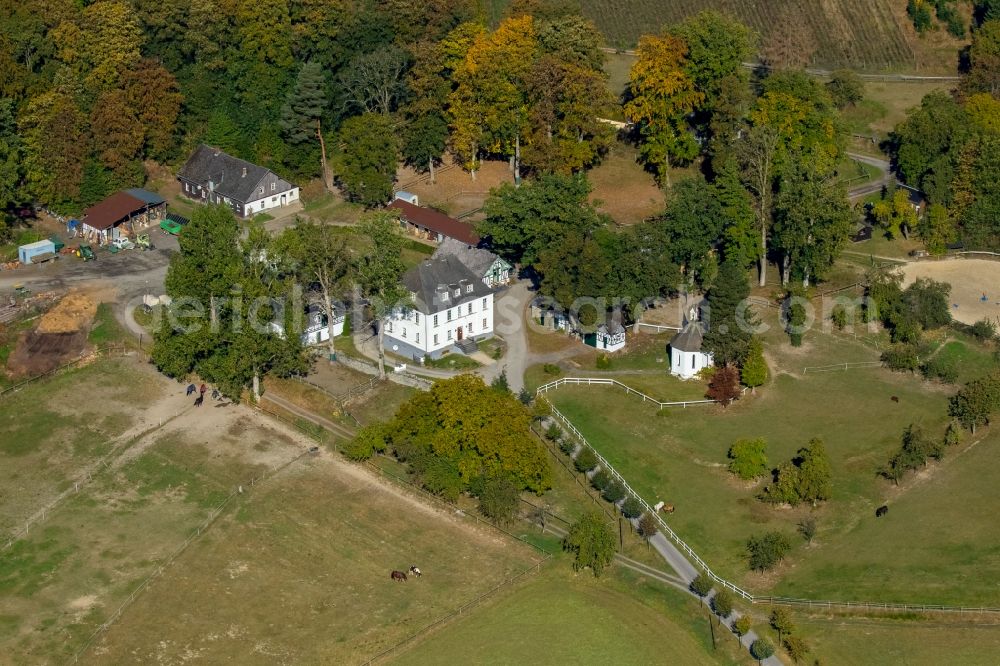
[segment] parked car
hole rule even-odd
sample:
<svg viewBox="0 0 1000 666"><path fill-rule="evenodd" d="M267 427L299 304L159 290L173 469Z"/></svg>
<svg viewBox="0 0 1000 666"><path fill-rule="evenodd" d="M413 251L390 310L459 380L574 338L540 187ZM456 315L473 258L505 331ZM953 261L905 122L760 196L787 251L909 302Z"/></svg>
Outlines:
<svg viewBox="0 0 1000 666"><path fill-rule="evenodd" d="M125 250L130 250L135 248L135 243L124 237L118 237L111 241L109 247L112 251Z"/></svg>

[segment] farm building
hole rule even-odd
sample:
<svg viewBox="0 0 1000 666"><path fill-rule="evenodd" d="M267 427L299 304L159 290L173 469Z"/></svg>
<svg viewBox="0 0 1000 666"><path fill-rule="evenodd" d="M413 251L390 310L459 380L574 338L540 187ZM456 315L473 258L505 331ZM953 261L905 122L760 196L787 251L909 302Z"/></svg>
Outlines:
<svg viewBox="0 0 1000 666"><path fill-rule="evenodd" d="M397 197L386 207L391 210L399 211L401 224L407 232L419 238L439 243L443 242L447 238L451 238L471 247L478 247L481 238L474 232L472 225L452 218L437 211L412 204Z"/></svg>
<svg viewBox="0 0 1000 666"><path fill-rule="evenodd" d="M216 148L203 144L198 146L178 173L177 178L184 196L212 204L221 203L229 206L238 217L245 219L262 212L291 204L299 200L299 188L268 169L229 155Z"/></svg>
<svg viewBox="0 0 1000 666"><path fill-rule="evenodd" d="M626 339L626 335L625 328L621 325L620 321L613 320L605 324L599 325L594 333L588 333L584 335L584 339L585 343L599 350L611 352L619 351L625 347Z"/></svg>
<svg viewBox="0 0 1000 666"><path fill-rule="evenodd" d="M396 309L385 321L386 345L395 352L416 359L425 357L438 358L444 351L454 349L467 353L475 351L477 341L493 337L493 290L454 256L446 255L426 260L403 275L402 282L410 292L412 306Z"/></svg>
<svg viewBox="0 0 1000 666"><path fill-rule="evenodd" d="M454 256L475 274L480 277L486 286L493 288L508 284L511 280L513 267L510 263L486 249L473 246L450 237L443 240L433 255L434 258L449 255Z"/></svg>
<svg viewBox="0 0 1000 666"><path fill-rule="evenodd" d="M46 239L28 244L22 245L18 247L18 260L23 264L36 264L45 262L55 257L57 251L54 242Z"/></svg>
<svg viewBox="0 0 1000 666"><path fill-rule="evenodd" d="M305 346L315 345L330 341L329 328L327 324L327 318L322 307L315 303L310 305L306 308L304 325L300 335L301 343ZM346 316L335 309L336 315L334 319L334 337L339 336L343 334ZM284 339L285 332L283 323L279 320L270 323L271 330Z"/></svg>
<svg viewBox="0 0 1000 666"><path fill-rule="evenodd" d="M670 342L670 373L683 379L689 379L695 376L703 369L713 364L713 359L711 354L702 351L704 328L702 322L697 319L697 310L693 309L685 326Z"/></svg>
<svg viewBox="0 0 1000 666"><path fill-rule="evenodd" d="M117 192L86 210L80 227L85 238L91 242L106 244L121 236L134 236L137 231L157 222L166 216L166 201L157 194L137 188L129 190Z"/></svg>

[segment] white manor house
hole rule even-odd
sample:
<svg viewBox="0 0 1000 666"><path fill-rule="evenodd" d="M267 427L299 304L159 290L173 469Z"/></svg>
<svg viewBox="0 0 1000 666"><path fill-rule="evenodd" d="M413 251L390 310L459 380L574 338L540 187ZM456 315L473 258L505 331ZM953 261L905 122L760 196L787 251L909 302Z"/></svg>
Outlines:
<svg viewBox="0 0 1000 666"><path fill-rule="evenodd" d="M470 352L476 350L476 342L493 336L493 289L486 285L481 276L477 276L454 255L442 255L423 262L403 275L402 282L410 292L411 306L397 309L385 321L385 347L395 353L418 360L424 357L438 358L446 351Z"/></svg>

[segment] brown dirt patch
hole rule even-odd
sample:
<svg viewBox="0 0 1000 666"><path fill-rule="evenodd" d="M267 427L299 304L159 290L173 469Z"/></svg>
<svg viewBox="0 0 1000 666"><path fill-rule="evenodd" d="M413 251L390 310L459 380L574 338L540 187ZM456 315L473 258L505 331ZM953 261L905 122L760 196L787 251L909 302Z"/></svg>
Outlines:
<svg viewBox="0 0 1000 666"><path fill-rule="evenodd" d="M483 161L474 181L470 174L459 166L449 155L440 168L435 171L435 184L430 183L428 174L418 172L410 167L401 167L397 173L397 190L404 190L418 195L420 205L437 208L452 216L456 216L481 207L492 189L506 182L513 183L513 176L506 161Z"/></svg>
<svg viewBox="0 0 1000 666"><path fill-rule="evenodd" d="M41 318L36 331L41 334L61 334L77 332L89 327L96 313L97 303L86 294L78 292L73 292L64 297L48 312Z"/></svg>
<svg viewBox="0 0 1000 666"><path fill-rule="evenodd" d="M609 215L619 224L635 224L659 213L664 209L666 201L664 193L656 184L653 176L638 163L636 150L623 144L616 144L604 159L600 165L590 171L588 176L593 188L591 200L599 203L599 209Z"/></svg>
<svg viewBox="0 0 1000 666"><path fill-rule="evenodd" d="M14 350L8 359L7 368L8 375L13 378L34 376L48 372L73 359L77 358L85 348L88 335L83 331L63 333L41 333L30 331L21 335Z"/></svg>
<svg viewBox="0 0 1000 666"><path fill-rule="evenodd" d="M952 318L969 325L985 318L995 322L1000 320L1000 262L978 259L950 259L948 260L912 262L905 265L902 270L904 277L904 287L914 282L917 278L924 277L948 283L952 287L950 300Z"/></svg>

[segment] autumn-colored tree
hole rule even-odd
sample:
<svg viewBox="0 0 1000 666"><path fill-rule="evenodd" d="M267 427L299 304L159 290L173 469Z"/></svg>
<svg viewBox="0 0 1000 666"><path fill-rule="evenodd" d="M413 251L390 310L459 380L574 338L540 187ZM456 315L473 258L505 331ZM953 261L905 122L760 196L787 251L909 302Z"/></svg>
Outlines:
<svg viewBox="0 0 1000 666"><path fill-rule="evenodd" d="M42 94L28 101L20 119L19 130L23 141L25 177L28 191L36 200L55 204L73 201L79 194L87 148L86 119L73 98L64 92L54 90Z"/></svg>
<svg viewBox="0 0 1000 666"><path fill-rule="evenodd" d="M137 117L135 107L130 104L125 91L118 89L102 93L97 99L90 118L94 147L103 166L113 172L120 184L141 185L141 164L137 163L141 155L144 136L143 126ZM139 182L130 182L138 178ZM135 166L139 166L138 173Z"/></svg>
<svg viewBox="0 0 1000 666"><path fill-rule="evenodd" d="M686 45L682 39L671 35L657 36L647 35L640 39L637 58L630 71L630 79L624 111L626 117L636 125L641 138L640 152L643 159L663 183L670 184L669 170L672 165L687 163L698 154L698 144L688 126L687 118L704 100L704 94L696 89L693 81L687 72Z"/></svg>
<svg viewBox="0 0 1000 666"><path fill-rule="evenodd" d="M739 373L735 366L727 365L717 369L713 375L705 395L710 399L718 401L725 408L740 395L739 377Z"/></svg>
<svg viewBox="0 0 1000 666"><path fill-rule="evenodd" d="M84 8L75 20L62 22L52 33L52 38L58 49L58 58L76 74L90 92L94 93L114 87L118 84L129 69L139 62L144 38L132 7L124 0L100 0Z"/></svg>
<svg viewBox="0 0 1000 666"><path fill-rule="evenodd" d="M1000 96L1000 20L995 19L986 21L974 32L968 55L969 61L969 69L966 77L962 84L962 89L969 93L987 93L995 97Z"/></svg>
<svg viewBox="0 0 1000 666"><path fill-rule="evenodd" d="M909 198L907 190L903 188L897 188L890 196L875 203L872 208L872 214L876 221L890 237L897 238L901 235L905 238L909 238L909 234L917 225L917 213Z"/></svg>
<svg viewBox="0 0 1000 666"><path fill-rule="evenodd" d="M538 50L533 19L529 15L505 19L494 32L477 34L468 49L462 64L456 68L454 76L456 88L449 98L452 119L454 147L474 176L480 151L510 158L516 182L520 179L520 154L528 123L527 77Z"/></svg>
<svg viewBox="0 0 1000 666"><path fill-rule="evenodd" d="M143 59L125 73L123 79L125 97L143 130L144 156L160 159L166 159L176 147L176 138L177 126L183 100L176 78L160 64L150 59Z"/></svg>

